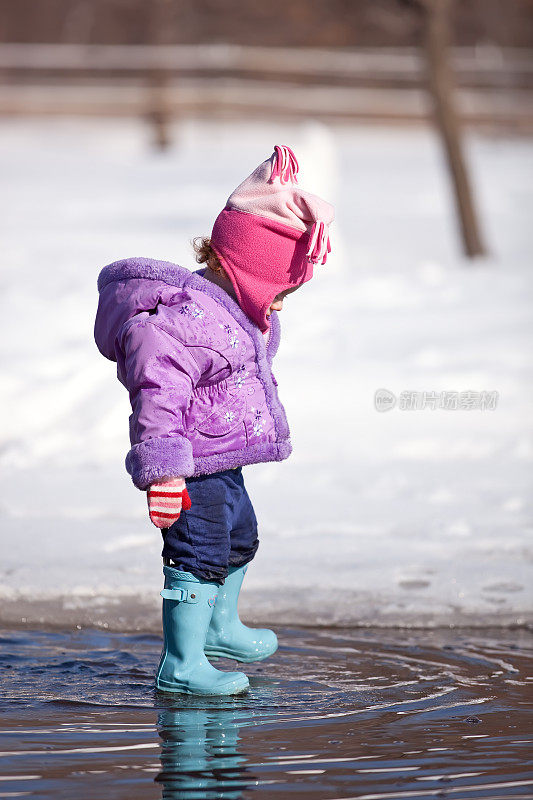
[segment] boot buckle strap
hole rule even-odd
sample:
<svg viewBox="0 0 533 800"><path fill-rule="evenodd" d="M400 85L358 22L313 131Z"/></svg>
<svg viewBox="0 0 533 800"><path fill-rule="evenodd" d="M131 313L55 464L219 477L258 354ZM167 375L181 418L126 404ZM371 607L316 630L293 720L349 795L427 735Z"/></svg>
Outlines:
<svg viewBox="0 0 533 800"><path fill-rule="evenodd" d="M170 589L166 588L159 593L164 599L184 602L194 604L199 602L198 594L195 591L181 588Z"/></svg>

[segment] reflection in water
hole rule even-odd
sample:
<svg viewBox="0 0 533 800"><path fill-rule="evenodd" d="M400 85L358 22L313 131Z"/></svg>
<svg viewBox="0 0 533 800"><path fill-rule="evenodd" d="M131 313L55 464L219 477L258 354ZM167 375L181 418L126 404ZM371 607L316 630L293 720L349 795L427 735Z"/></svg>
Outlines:
<svg viewBox="0 0 533 800"><path fill-rule="evenodd" d="M243 791L255 781L245 764L246 758L238 753L239 733L239 724L245 713L236 708L230 709L221 708L214 704L212 708L189 707L195 703L189 699L188 707L163 709L158 718L158 730L162 741L161 756L162 769L155 781L162 783L162 800L190 800L216 798L239 799Z"/></svg>
<svg viewBox="0 0 533 800"><path fill-rule="evenodd" d="M281 649L266 662L246 665L251 692L234 698L199 698L157 694L152 685L161 645L160 637L85 631L74 633L11 631L0 637L0 720L0 796L64 800L75 798L144 800L234 798L309 800L356 797L377 800L452 798L495 800L510 797L533 797L530 767L531 729L527 703L531 701L531 634L524 630L406 630L288 629L280 631ZM228 661L220 666L230 670L235 664Z"/></svg>

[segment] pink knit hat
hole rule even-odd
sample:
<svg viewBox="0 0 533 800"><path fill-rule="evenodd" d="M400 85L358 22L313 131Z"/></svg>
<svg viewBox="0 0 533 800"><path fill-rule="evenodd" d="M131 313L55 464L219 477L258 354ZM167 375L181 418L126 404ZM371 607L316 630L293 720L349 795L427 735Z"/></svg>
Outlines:
<svg viewBox="0 0 533 800"><path fill-rule="evenodd" d="M301 285L313 276L313 264L324 264L331 249L328 228L334 217L334 208L329 203L297 186L298 161L290 147L276 145L272 156L260 164L231 194L224 208L215 220L211 237L211 243L234 288L240 306L264 333L271 326L266 314L277 293Z"/></svg>

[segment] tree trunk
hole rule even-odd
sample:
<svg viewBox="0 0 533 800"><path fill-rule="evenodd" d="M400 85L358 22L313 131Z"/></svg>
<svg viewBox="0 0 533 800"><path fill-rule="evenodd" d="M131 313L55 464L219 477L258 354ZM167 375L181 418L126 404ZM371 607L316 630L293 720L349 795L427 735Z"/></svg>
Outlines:
<svg viewBox="0 0 533 800"><path fill-rule="evenodd" d="M455 200L462 236L463 247L468 258L484 255L486 251L480 230L461 141L460 123L454 105L454 82L448 56L449 30L449 0L419 0L418 5L424 15L424 40L429 86L432 97L436 121L442 140L453 185Z"/></svg>

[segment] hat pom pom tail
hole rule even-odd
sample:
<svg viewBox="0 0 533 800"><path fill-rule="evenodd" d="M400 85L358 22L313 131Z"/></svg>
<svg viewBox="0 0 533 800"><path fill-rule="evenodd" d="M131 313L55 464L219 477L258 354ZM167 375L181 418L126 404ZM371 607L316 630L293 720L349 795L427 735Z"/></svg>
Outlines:
<svg viewBox="0 0 533 800"><path fill-rule="evenodd" d="M283 146L276 145L273 157L272 171L270 181L272 182L275 177L279 177L282 184L289 182L293 183L297 183L297 175L299 168L298 162L294 153L290 147L282 145Z"/></svg>
<svg viewBox="0 0 533 800"><path fill-rule="evenodd" d="M310 236L309 248L306 255L309 261L313 263L317 263L326 264L328 254L332 251L327 227L323 221L319 220L313 224Z"/></svg>

